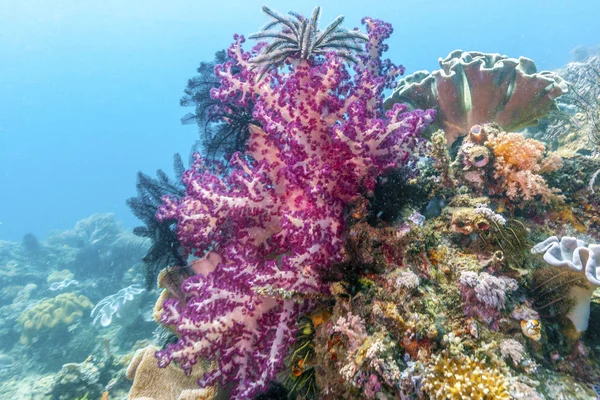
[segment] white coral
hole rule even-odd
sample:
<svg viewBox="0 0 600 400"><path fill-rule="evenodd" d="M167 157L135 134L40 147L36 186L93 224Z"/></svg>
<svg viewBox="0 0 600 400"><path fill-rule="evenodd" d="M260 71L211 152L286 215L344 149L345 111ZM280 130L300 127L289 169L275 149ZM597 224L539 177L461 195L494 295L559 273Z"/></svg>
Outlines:
<svg viewBox="0 0 600 400"><path fill-rule="evenodd" d="M567 268L577 273L583 274L589 282L588 287L572 286L569 292L569 297L575 301L575 306L567 316L573 323L578 332L582 332L587 330L589 322L591 297L595 289L600 286L598 259L600 259L600 244L594 244L587 245L584 241L571 237L563 237L559 240L556 236L553 236L538 244L531 249L532 254L544 254L543 258L549 264L553 266Z"/></svg>

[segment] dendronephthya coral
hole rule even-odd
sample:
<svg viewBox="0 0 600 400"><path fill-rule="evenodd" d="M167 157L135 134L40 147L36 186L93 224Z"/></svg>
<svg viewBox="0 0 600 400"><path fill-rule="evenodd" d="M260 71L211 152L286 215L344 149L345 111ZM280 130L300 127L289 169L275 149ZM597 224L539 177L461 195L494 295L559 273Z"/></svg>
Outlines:
<svg viewBox="0 0 600 400"><path fill-rule="evenodd" d="M567 84L561 77L554 73L547 71L538 72L533 61L524 57L516 59L501 55L477 52L465 52L461 50L454 50L444 59L438 59L442 69L431 72L418 71L401 79L392 95L384 101L387 108L391 108L393 104L404 103L415 109L435 109L439 112L436 121L445 132L449 144L453 143L458 137L466 135L472 125L495 122L506 130L517 130L527 126L537 124L537 119L548 113L554 105L554 99L568 92Z"/></svg>
<svg viewBox="0 0 600 400"><path fill-rule="evenodd" d="M587 330L589 321L591 297L595 289L600 286L598 259L600 261L600 244L594 244L586 245L586 243L573 237L563 237L559 240L555 235L538 244L530 251L535 254L544 254L544 259L548 264L558 267L563 267L580 274L584 274L588 284L584 286L573 285L569 290L569 297L576 303L567 316L573 323L577 331L580 332Z"/></svg>
<svg viewBox="0 0 600 400"><path fill-rule="evenodd" d="M255 100L254 117L262 126L252 126L246 153L233 154L228 175L212 170L198 154L193 167L182 175L187 194L181 199L165 198L156 216L161 220L176 220L178 239L186 253L202 257L212 252L219 256L182 284L186 299L169 298L162 303L161 323L176 330L180 340L157 353L160 365L165 367L175 360L188 372L201 359L218 360L219 368L205 374L200 383L204 386L232 384L231 399L250 398L267 385L282 368L288 347L296 341L297 317L311 306L311 299L328 294L328 285L320 279L320 273L343 259L344 209L348 202L361 195L362 189L373 190L378 175L388 168L402 165L419 151L418 134L433 119L434 111L405 112L405 106L398 105L384 114L382 93L392 82L400 68L380 59L385 47L382 42L391 34L391 25L366 18L368 40L352 75L345 67L345 60L331 53L318 62L297 58L285 71L271 70L262 77L249 61L256 51L246 52L242 49L243 38L238 37L228 52L232 60L215 68L221 87L212 90L212 97L226 104L241 105Z"/></svg>

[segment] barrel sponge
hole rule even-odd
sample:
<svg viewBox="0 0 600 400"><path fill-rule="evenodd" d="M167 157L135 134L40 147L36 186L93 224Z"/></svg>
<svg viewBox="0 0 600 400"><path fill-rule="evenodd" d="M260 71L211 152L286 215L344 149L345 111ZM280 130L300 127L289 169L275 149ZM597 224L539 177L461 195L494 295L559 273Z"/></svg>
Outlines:
<svg viewBox="0 0 600 400"><path fill-rule="evenodd" d="M216 387L199 388L197 382L210 368L209 363L200 363L195 365L190 375L186 376L183 370L171 364L164 368L159 368L154 353L160 349L153 346L148 346L137 351L133 357L126 372L127 379L133 379L133 383L129 393L128 399L133 400L210 400L216 396Z"/></svg>
<svg viewBox="0 0 600 400"><path fill-rule="evenodd" d="M18 322L22 325L23 329L21 337L21 343L25 345L29 344L33 338L43 331L48 331L53 329L60 325L70 325L76 320L82 317L85 310L92 308L93 304L86 296L72 293L67 293L61 294L53 298L46 299L38 303L34 306L24 311L19 317Z"/></svg>

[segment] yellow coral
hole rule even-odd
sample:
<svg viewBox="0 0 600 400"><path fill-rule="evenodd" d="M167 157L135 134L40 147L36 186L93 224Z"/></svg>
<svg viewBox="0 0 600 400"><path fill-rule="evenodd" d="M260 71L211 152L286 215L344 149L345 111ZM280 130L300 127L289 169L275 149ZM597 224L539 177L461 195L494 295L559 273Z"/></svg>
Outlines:
<svg viewBox="0 0 600 400"><path fill-rule="evenodd" d="M486 146L492 148L493 152L496 157L502 157L506 163L519 169L534 170L539 168L538 163L542 158L545 150L545 145L537 140L525 138L522 134L514 132L498 132L498 133L490 135L485 143Z"/></svg>
<svg viewBox="0 0 600 400"><path fill-rule="evenodd" d="M424 389L433 399L456 400L468 399L475 400L509 400L507 379L497 370L487 366L485 362L466 355L456 356L449 356L446 352L434 357L424 380Z"/></svg>
<svg viewBox="0 0 600 400"><path fill-rule="evenodd" d="M50 284L66 280L70 280L74 278L74 274L69 271L69 270L66 269L58 271L54 271L49 274L47 278L47 283Z"/></svg>
<svg viewBox="0 0 600 400"><path fill-rule="evenodd" d="M38 335L41 331L50 330L59 325L70 325L77 319L81 318L85 309L89 309L94 306L89 299L85 296L72 293L66 293L58 295L54 298L45 300L37 304L33 307L23 312L17 321L22 325L23 329L21 337L21 343L26 345L30 343L32 338Z"/></svg>

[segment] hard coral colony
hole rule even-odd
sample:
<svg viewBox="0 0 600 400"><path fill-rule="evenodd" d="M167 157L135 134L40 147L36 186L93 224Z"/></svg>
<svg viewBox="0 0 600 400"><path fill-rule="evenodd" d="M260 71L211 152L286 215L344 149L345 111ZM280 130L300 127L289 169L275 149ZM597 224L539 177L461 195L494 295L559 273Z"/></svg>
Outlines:
<svg viewBox="0 0 600 400"><path fill-rule="evenodd" d="M294 12L284 16L266 7L262 8L272 21L252 38L272 40L244 50L245 37L238 36L214 71L210 111L222 116L250 107L252 115L243 147L224 164L195 153L193 165L181 175L186 192L168 191L155 214L160 226L176 233L178 259L189 259L189 265L171 265L159 274L159 287L164 290L155 308L155 318L178 338L154 353L165 375L175 374L175 363L213 396L215 389L234 399L249 399L282 383L292 398L462 399L555 398L561 379L570 373L569 385L584 397L591 392L580 382L593 383L600 374L600 365L588 354L597 352L583 334L594 310L593 291L600 283L596 275L597 247L567 236L573 227L562 220L565 206L583 214L572 198L561 193L563 159L543 144L515 130L535 123L554 107L555 98L569 91L566 83L555 73L537 72L531 60L483 53L456 51L440 62L442 69L431 74L420 72L401 80L385 103L384 94L404 69L382 58L392 25L369 17L362 20L367 32L341 29L342 16L323 29L318 26L319 8L308 18ZM403 199L392 222L383 218L381 191L385 185L414 198ZM556 273L528 253L531 247L553 266L569 267ZM550 231L559 231L563 239L551 238L534 247L531 240L541 240ZM145 393L138 372L134 373L136 391ZM427 141L427 130L434 122L440 129ZM590 218L588 235L598 239ZM541 373L548 384L534 380Z"/></svg>

